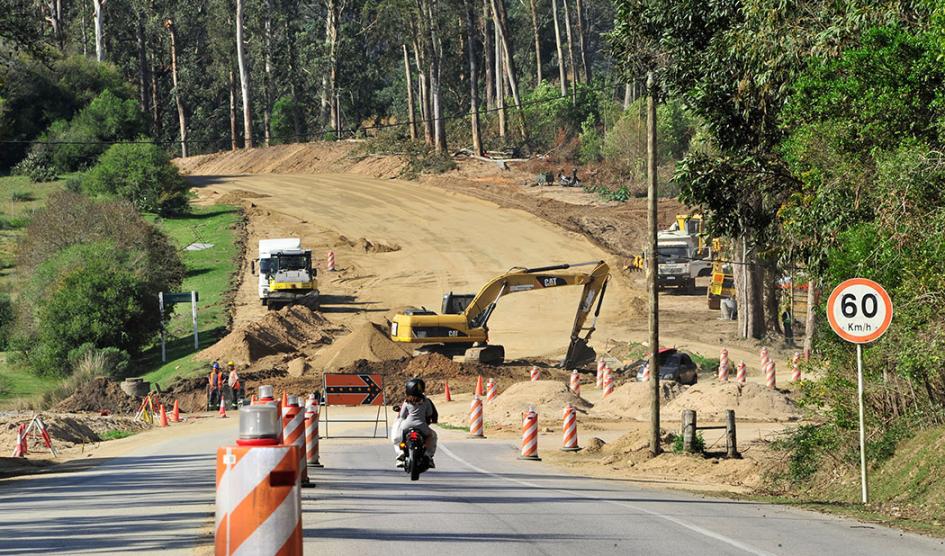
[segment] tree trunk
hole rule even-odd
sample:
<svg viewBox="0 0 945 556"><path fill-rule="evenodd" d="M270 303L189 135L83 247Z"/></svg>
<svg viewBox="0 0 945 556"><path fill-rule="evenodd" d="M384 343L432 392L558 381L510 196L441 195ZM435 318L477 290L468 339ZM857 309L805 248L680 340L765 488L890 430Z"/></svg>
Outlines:
<svg viewBox="0 0 945 556"><path fill-rule="evenodd" d="M187 145L188 127L185 105L182 98L180 86L178 79L177 51L176 46L176 30L172 19L166 19L164 25L169 33L171 60L171 75L179 122L180 139L181 147L181 156L184 158L188 157L188 149Z"/></svg>
<svg viewBox="0 0 945 556"><path fill-rule="evenodd" d="M816 311L819 301L819 286L817 281L811 276L808 281L807 306L805 326L805 335L803 348L805 360L809 358L812 352L816 329Z"/></svg>
<svg viewBox="0 0 945 556"><path fill-rule="evenodd" d="M298 69L296 42L296 22L298 18L298 0L291 0L286 3L285 29L287 52L288 81L293 102L292 116L293 120L294 142L304 141L306 132L303 117L301 112L303 103L300 92L299 77L300 73Z"/></svg>
<svg viewBox="0 0 945 556"><path fill-rule="evenodd" d="M413 83L406 43L402 45L403 50L404 64L407 95L408 119L410 140L417 140L417 135L415 109L413 93Z"/></svg>
<svg viewBox="0 0 945 556"><path fill-rule="evenodd" d="M484 68L485 77L484 82L484 88L486 96L486 110L491 111L496 110L495 95L495 77L494 68L496 67L495 60L495 42L494 38L495 30L492 24L491 9L489 5L490 0L483 0L482 26L483 34Z"/></svg>
<svg viewBox="0 0 945 556"><path fill-rule="evenodd" d="M470 109L470 123L474 155L481 156L483 151L480 135L478 97L478 75L476 45L476 34L475 13L472 0L464 0L466 16L467 48L469 67Z"/></svg>
<svg viewBox="0 0 945 556"><path fill-rule="evenodd" d="M104 8L108 0L92 0L94 9L94 24L95 37L96 59L99 63L104 61L103 23L104 21Z"/></svg>
<svg viewBox="0 0 945 556"><path fill-rule="evenodd" d="M141 110L144 114L149 114L151 109L150 78L150 66L147 57L146 41L144 27L144 12L140 10L137 14L136 28L135 27L138 62L138 71L139 103Z"/></svg>
<svg viewBox="0 0 945 556"><path fill-rule="evenodd" d="M235 151L239 149L238 134L237 112L236 103L236 93L235 74L232 68L228 71L229 105L230 131L231 139L231 150Z"/></svg>
<svg viewBox="0 0 945 556"><path fill-rule="evenodd" d="M243 109L244 131L244 148L254 148L252 124L251 96L250 77L247 57L246 57L243 33L243 10L244 0L236 0L236 38L237 58L239 69Z"/></svg>
<svg viewBox="0 0 945 556"><path fill-rule="evenodd" d="M629 107L632 102L632 87L628 82L624 87L623 110L626 111Z"/></svg>
<svg viewBox="0 0 945 556"><path fill-rule="evenodd" d="M591 72L591 64L589 58L589 54L587 46L585 29L586 23L584 16L583 0L575 0L576 12L576 21L578 37L578 43L583 79L585 83L590 83L592 79Z"/></svg>
<svg viewBox="0 0 945 556"><path fill-rule="evenodd" d="M773 262L766 260L763 265L762 270L764 298L765 303L766 321L765 327L766 331L775 331L776 333L783 334L783 329L780 320L780 302L777 284L778 275L776 266Z"/></svg>
<svg viewBox="0 0 945 556"><path fill-rule="evenodd" d="M78 17L80 21L80 28L82 47L82 53L83 57L88 57L88 47L87 24L84 7L84 4L81 9L79 9L78 13Z"/></svg>
<svg viewBox="0 0 945 556"><path fill-rule="evenodd" d="M568 0L562 0L562 4L564 9L563 16L565 24L567 43L568 59L571 72L571 88L572 102L576 104L576 85L579 80L577 68L575 60L571 26L570 19L570 13L568 5Z"/></svg>
<svg viewBox="0 0 945 556"><path fill-rule="evenodd" d="M48 14L46 18L53 32L54 39L60 50L64 49L63 13L61 0L46 0L45 4Z"/></svg>
<svg viewBox="0 0 945 556"><path fill-rule="evenodd" d="M425 57L422 50L418 45L418 41L414 41L414 54L415 62L418 72L418 80L420 95L421 119L423 123L425 145L432 146L433 142L433 129L430 105L430 96L428 84L428 75L425 68Z"/></svg>
<svg viewBox="0 0 945 556"><path fill-rule="evenodd" d="M433 118L433 130L434 148L438 153L447 151L445 128L442 116L442 103L440 86L441 72L441 62L442 46L439 41L435 16L436 10L433 5L436 0L419 0L419 6L425 25L426 53L429 59L430 90Z"/></svg>
<svg viewBox="0 0 945 556"><path fill-rule="evenodd" d="M508 19L506 10L504 0L491 0L494 18L494 22L498 30L499 38L502 48L502 56L504 60L504 66L506 75L518 116L520 130L522 138L527 141L527 131L524 118L517 80L517 73L512 52L509 41L509 32Z"/></svg>
<svg viewBox="0 0 945 556"><path fill-rule="evenodd" d="M264 147L270 146L272 138L271 133L272 84L272 42L271 13L272 9L271 0L265 0L263 9L264 27L264 84L263 91L264 99L263 112L264 134Z"/></svg>
<svg viewBox="0 0 945 556"><path fill-rule="evenodd" d="M557 60L559 72L559 81L561 96L563 97L567 95L568 86L565 62L563 52L557 5L558 0L552 0L552 12L554 23L555 36L556 44Z"/></svg>
<svg viewBox="0 0 945 556"><path fill-rule="evenodd" d="M538 19L537 0L530 0L531 19L535 52L536 64L536 86L542 82L542 63L540 43L540 37Z"/></svg>
<svg viewBox="0 0 945 556"><path fill-rule="evenodd" d="M494 55L495 65L495 102L497 113L499 137L504 141L507 137L506 113L505 96L505 86L504 59L500 44L498 25L494 25L494 35L495 51Z"/></svg>
<svg viewBox="0 0 945 556"><path fill-rule="evenodd" d="M763 299L762 272L753 248L748 245L747 241L744 237L738 240L737 254L738 258L735 262L736 294L738 309L738 335L742 338L762 339L765 335L764 304Z"/></svg>
<svg viewBox="0 0 945 556"><path fill-rule="evenodd" d="M339 138L340 119L339 94L337 84L337 53L338 31L338 20L339 14L338 7L334 0L327 0L328 13L326 21L326 33L328 41L329 55L328 92L330 114L329 123L330 128L335 131L335 139Z"/></svg>
<svg viewBox="0 0 945 556"><path fill-rule="evenodd" d="M161 137L163 131L162 120L162 116L159 89L158 73L153 65L150 68L151 90L151 109L152 129L154 137Z"/></svg>

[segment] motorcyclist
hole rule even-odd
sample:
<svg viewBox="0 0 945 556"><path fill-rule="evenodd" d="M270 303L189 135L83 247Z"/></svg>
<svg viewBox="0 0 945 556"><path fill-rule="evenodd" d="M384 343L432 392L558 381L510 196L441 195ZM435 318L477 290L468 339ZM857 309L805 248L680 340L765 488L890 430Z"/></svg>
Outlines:
<svg viewBox="0 0 945 556"><path fill-rule="evenodd" d="M400 443L404 431L414 428L424 436L426 454L429 459L429 468L435 468L434 459L437 443L437 434L429 425L438 422L438 413L432 401L424 395L425 391L425 382L420 378L412 378L407 381L405 387L406 396L399 413L398 418L400 425L397 430L396 443ZM403 466L404 455L401 450L398 455L398 468Z"/></svg>

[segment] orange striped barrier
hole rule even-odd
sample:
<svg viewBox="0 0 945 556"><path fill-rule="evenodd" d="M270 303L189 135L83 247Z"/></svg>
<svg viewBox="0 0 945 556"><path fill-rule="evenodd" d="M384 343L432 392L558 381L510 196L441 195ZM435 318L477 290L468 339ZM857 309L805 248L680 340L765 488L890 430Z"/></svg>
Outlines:
<svg viewBox="0 0 945 556"><path fill-rule="evenodd" d="M21 423L17 430L17 438L12 457L25 457L28 453L28 446L26 430L26 424Z"/></svg>
<svg viewBox="0 0 945 556"><path fill-rule="evenodd" d="M562 432L563 431L562 451L578 451L581 449L578 445L577 427L576 420L576 409L568 402L564 408Z"/></svg>
<svg viewBox="0 0 945 556"><path fill-rule="evenodd" d="M288 406L284 408L285 414L282 420L283 434L283 443L286 445L296 446L299 450L299 468L301 475L301 482L302 486L314 486L310 481L307 473L305 435L305 416L296 396L288 396Z"/></svg>
<svg viewBox="0 0 945 556"><path fill-rule="evenodd" d="M493 401L497 395L497 385L494 379L490 378L487 382L486 386L487 396L486 400L489 402Z"/></svg>
<svg viewBox="0 0 945 556"><path fill-rule="evenodd" d="M330 250L327 255L327 263L328 271L332 271L332 272L336 271L336 267L335 254L334 252Z"/></svg>
<svg viewBox="0 0 945 556"><path fill-rule="evenodd" d="M744 361L740 361L737 367L736 382L740 384L745 384L747 381L747 366Z"/></svg>
<svg viewBox="0 0 945 556"><path fill-rule="evenodd" d="M728 349L723 348L720 353L720 362L718 372L718 377L719 381L724 382L728 381L729 368L729 364Z"/></svg>
<svg viewBox="0 0 945 556"><path fill-rule="evenodd" d="M766 378L766 384L769 389L776 389L776 375L775 362L769 359L764 369Z"/></svg>
<svg viewBox="0 0 945 556"><path fill-rule="evenodd" d="M171 418L171 422L181 422L178 400L175 399L172 411Z"/></svg>
<svg viewBox="0 0 945 556"><path fill-rule="evenodd" d="M312 399L309 399L306 404L305 413L305 434L306 462L308 466L319 468L324 467L319 461L319 423L320 405Z"/></svg>
<svg viewBox="0 0 945 556"><path fill-rule="evenodd" d="M480 397L484 394L482 377L480 374L477 378L477 381L475 389L474 395Z"/></svg>
<svg viewBox="0 0 945 556"><path fill-rule="evenodd" d="M604 377L604 389L603 393L602 398L605 398L613 394L615 387L615 380L613 375L613 371L609 368L605 368Z"/></svg>
<svg viewBox="0 0 945 556"><path fill-rule="evenodd" d="M160 406L160 412L159 427L168 427L169 425L168 420L168 416L166 412L163 402Z"/></svg>
<svg viewBox="0 0 945 556"><path fill-rule="evenodd" d="M470 408L469 419L469 438L485 438L484 433L484 428L483 405L481 398L477 395L474 395Z"/></svg>
<svg viewBox="0 0 945 556"><path fill-rule="evenodd" d="M762 347L760 350L760 367L762 370L766 369L767 364L770 359L769 355L769 351L767 347Z"/></svg>
<svg viewBox="0 0 945 556"><path fill-rule="evenodd" d="M523 413L522 439L521 446L521 453L518 459L534 461L540 461L538 454L538 415L534 407L530 407L528 412Z"/></svg>
<svg viewBox="0 0 945 556"><path fill-rule="evenodd" d="M600 358L597 363L597 369L595 385L597 389L601 389L603 386L603 372L606 364L603 358Z"/></svg>
<svg viewBox="0 0 945 556"><path fill-rule="evenodd" d="M537 366L533 365L530 370L530 380L533 381L539 381L541 378L541 374L540 370Z"/></svg>
<svg viewBox="0 0 945 556"><path fill-rule="evenodd" d="M793 356L791 361L792 365L792 382L798 382L801 380L800 359L801 355L799 352L795 352Z"/></svg>
<svg viewBox="0 0 945 556"><path fill-rule="evenodd" d="M448 381L445 381L444 388L444 393L445 401L448 402L452 401L451 391L449 386Z"/></svg>
<svg viewBox="0 0 945 556"><path fill-rule="evenodd" d="M580 391L581 387L580 374L576 369L572 371L570 378L570 383L569 385L570 389L575 395L580 396Z"/></svg>
<svg viewBox="0 0 945 556"><path fill-rule="evenodd" d="M301 501L298 446L276 445L277 418L278 412L273 405L244 406L240 411L240 436L236 446L220 447L217 451L216 486L215 553L220 556L240 554L302 556Z"/></svg>
<svg viewBox="0 0 945 556"><path fill-rule="evenodd" d="M226 410L225 406L225 402L222 396L221 397L220 405L219 407L218 416L221 418L227 418Z"/></svg>

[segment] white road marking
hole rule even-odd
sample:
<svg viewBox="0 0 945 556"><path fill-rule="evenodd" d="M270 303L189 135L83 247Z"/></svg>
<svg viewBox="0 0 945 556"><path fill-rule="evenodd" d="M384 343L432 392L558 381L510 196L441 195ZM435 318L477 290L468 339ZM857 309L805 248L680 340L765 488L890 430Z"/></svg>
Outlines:
<svg viewBox="0 0 945 556"><path fill-rule="evenodd" d="M694 532L719 541L756 556L774 556L774 554L696 525L687 522L673 516L654 511L621 501L609 500L586 494L552 487L551 488L525 481L508 477L486 470L468 462L451 451L441 442L437 448L458 462L479 473L531 488L553 491L575 497L595 500L623 507L644 513L670 522Z"/></svg>

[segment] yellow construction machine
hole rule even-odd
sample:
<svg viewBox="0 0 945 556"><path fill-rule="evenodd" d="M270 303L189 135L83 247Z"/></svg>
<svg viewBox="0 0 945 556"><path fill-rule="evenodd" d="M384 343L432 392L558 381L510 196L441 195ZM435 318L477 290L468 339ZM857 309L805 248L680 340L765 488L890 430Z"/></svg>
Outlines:
<svg viewBox="0 0 945 556"><path fill-rule="evenodd" d="M587 344L595 328L609 276L609 266L601 260L584 263L555 265L535 268L513 268L487 282L477 294L456 294L451 292L443 296L441 315L422 308L412 308L394 316L391 323L390 338L397 342L420 344L418 351L440 353L449 357L464 355L465 361L487 364L501 364L504 359L504 348L500 345L489 344L487 323L499 300L506 295L563 286L584 286L572 328L570 343L562 367L572 369L594 359L597 355ZM580 267L594 267L587 272L572 270ZM593 318L589 327L584 326L593 309Z"/></svg>

